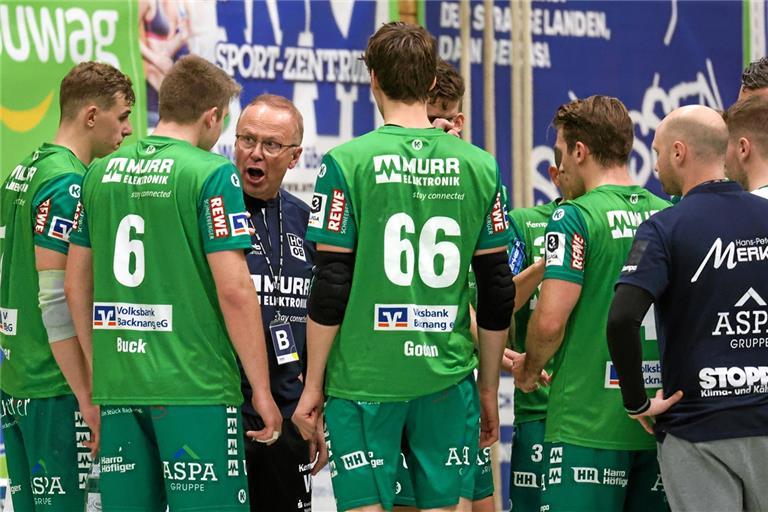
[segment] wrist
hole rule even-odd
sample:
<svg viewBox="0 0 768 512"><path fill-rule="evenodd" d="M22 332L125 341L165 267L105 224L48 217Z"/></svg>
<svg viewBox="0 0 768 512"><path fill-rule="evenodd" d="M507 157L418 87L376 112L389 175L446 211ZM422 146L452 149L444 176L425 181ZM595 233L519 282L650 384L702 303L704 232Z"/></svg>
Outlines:
<svg viewBox="0 0 768 512"><path fill-rule="evenodd" d="M651 400L646 398L646 401L641 405L637 407L626 407L625 405L625 410L629 416L635 416L640 415L645 412L650 408L651 404Z"/></svg>

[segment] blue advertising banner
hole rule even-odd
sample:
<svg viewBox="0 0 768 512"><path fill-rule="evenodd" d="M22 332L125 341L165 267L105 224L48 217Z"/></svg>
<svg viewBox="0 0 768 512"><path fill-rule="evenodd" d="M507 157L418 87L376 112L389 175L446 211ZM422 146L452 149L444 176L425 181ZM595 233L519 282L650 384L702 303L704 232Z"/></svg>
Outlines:
<svg viewBox="0 0 768 512"><path fill-rule="evenodd" d="M615 96L622 100L630 111L635 127L635 140L630 168L637 182L660 194L660 185L653 173L652 139L658 122L670 111L681 105L699 103L718 109L727 108L737 97L742 66L742 3L726 1L697 2L659 1L534 1L531 15L533 82L533 150L531 166L537 170L533 178L535 203L542 203L558 195L545 172L552 159L555 133L550 127L552 117L558 106L574 98L600 94ZM494 26L496 41L496 88L497 156L505 183L511 185L509 81L512 50L510 41L511 15L509 1L496 1L494 11ZM437 37L441 56L457 66L460 55L458 1L425 2L425 25ZM473 142L482 146L482 52L483 4L479 0L471 2L472 72Z"/></svg>

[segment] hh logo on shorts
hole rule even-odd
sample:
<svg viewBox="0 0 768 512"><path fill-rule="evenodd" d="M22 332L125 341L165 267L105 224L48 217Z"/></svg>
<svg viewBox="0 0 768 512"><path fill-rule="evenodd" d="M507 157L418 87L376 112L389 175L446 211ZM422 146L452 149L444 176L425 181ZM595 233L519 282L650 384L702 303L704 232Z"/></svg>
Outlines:
<svg viewBox="0 0 768 512"><path fill-rule="evenodd" d="M363 467L369 464L369 462L366 456L365 452L359 450L342 456L340 458L343 464L345 469L349 471Z"/></svg>
<svg viewBox="0 0 768 512"><path fill-rule="evenodd" d="M655 389L661 387L662 382L660 361L656 360L642 361L643 378L646 389ZM619 389L619 381L619 377L615 367L611 361L606 362L605 383L605 388Z"/></svg>
<svg viewBox="0 0 768 512"><path fill-rule="evenodd" d="M229 219L232 235L233 236L245 235L249 234L248 227L248 218L247 213L243 212L241 213L235 213L229 215Z"/></svg>
<svg viewBox="0 0 768 512"><path fill-rule="evenodd" d="M172 305L118 303L94 303L93 312L93 329L115 329L145 331L149 330L160 331L172 331Z"/></svg>
<svg viewBox="0 0 768 512"><path fill-rule="evenodd" d="M73 226L73 221L56 216L52 216L51 224L48 235L54 238L65 241L69 241L70 234Z"/></svg>

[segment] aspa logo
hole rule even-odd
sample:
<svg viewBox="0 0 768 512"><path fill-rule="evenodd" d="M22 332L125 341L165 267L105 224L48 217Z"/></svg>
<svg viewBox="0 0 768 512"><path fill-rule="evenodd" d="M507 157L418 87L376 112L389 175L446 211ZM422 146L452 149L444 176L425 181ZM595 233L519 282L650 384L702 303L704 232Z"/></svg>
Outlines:
<svg viewBox="0 0 768 512"><path fill-rule="evenodd" d="M163 471L165 479L171 481L183 480L186 482L217 482L218 478L215 472L214 464L209 462L199 462L200 458L189 446L185 444L175 452L171 461L163 461ZM183 488L179 487L178 490L184 490L201 492L205 490L204 485L193 485ZM174 484L171 484L171 488L174 489Z"/></svg>
<svg viewBox="0 0 768 512"><path fill-rule="evenodd" d="M35 225L34 231L38 234L43 234L45 230L45 226L47 222L50 211L51 205L51 200L52 199L48 198L39 205L37 209Z"/></svg>
<svg viewBox="0 0 768 512"><path fill-rule="evenodd" d="M49 236L65 241L69 241L70 234L73 226L73 221L56 216L53 216L48 234Z"/></svg>
<svg viewBox="0 0 768 512"><path fill-rule="evenodd" d="M642 367L644 384L646 389L656 389L661 387L662 381L660 361L655 360L642 361ZM606 366L604 387L611 389L618 389L620 386L619 376L612 361L607 361Z"/></svg>
<svg viewBox="0 0 768 512"><path fill-rule="evenodd" d="M227 224L227 219L224 207L223 196L215 196L208 199L210 218L210 224L214 238L229 237L229 230Z"/></svg>
<svg viewBox="0 0 768 512"><path fill-rule="evenodd" d="M172 305L118 303L94 303L93 310L93 329L113 329L143 331L172 331Z"/></svg>
<svg viewBox="0 0 768 512"><path fill-rule="evenodd" d="M249 234L248 225L248 217L247 213L244 212L240 213L230 214L229 218L232 235L233 236L245 235Z"/></svg>
<svg viewBox="0 0 768 512"><path fill-rule="evenodd" d="M380 306L376 306L377 328L389 330L398 329L407 329L409 324L408 319L408 307L396 306L392 307Z"/></svg>
<svg viewBox="0 0 768 512"><path fill-rule="evenodd" d="M750 287L739 299L734 305L734 309L749 307L750 302L754 303L750 309L743 309L739 311L726 311L718 312L717 323L712 332L712 336L758 334L768 332L768 314L765 309L766 301L756 292L754 288ZM753 342L759 338L731 340L731 348L742 348L748 340Z"/></svg>
<svg viewBox="0 0 768 512"><path fill-rule="evenodd" d="M49 476L46 462L41 458L33 467L31 471L32 476L31 481L32 493L35 495L65 495L66 493L62 485L60 476Z"/></svg>
<svg viewBox="0 0 768 512"><path fill-rule="evenodd" d="M117 327L117 319L116 308L113 306L104 306L94 305L93 328L102 328Z"/></svg>

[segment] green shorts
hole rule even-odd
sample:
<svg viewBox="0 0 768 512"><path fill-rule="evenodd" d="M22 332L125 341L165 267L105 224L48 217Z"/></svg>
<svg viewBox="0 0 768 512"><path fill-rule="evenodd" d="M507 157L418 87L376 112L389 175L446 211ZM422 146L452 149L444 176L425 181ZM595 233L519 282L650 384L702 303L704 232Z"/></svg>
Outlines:
<svg viewBox="0 0 768 512"><path fill-rule="evenodd" d="M2 392L0 396L0 418L5 442L9 480L8 489L11 494L14 510L18 512L79 510L83 510L85 481L92 462L87 450L80 442L89 438L89 430L79 413L77 401L73 395L34 399L15 399Z"/></svg>
<svg viewBox="0 0 768 512"><path fill-rule="evenodd" d="M510 482L509 482L511 510L530 511L539 510L544 468L544 444L545 420L518 423L515 427L510 464Z"/></svg>
<svg viewBox="0 0 768 512"><path fill-rule="evenodd" d="M100 489L104 510L117 511L127 510L164 511L167 504L172 511L188 510L248 510L248 503L241 418L239 408L221 405L211 406L101 406Z"/></svg>
<svg viewBox="0 0 768 512"><path fill-rule="evenodd" d="M393 508L398 467L402 465L401 444L404 431L409 451L405 457L414 491L416 505L420 508L436 508L456 505L460 497L474 487L474 472L479 436L478 414L472 423L474 427L469 429L467 417L471 408L479 410L476 388L473 377L469 375L459 383L439 392L405 402L359 402L332 397L328 399L325 411L331 475L338 511L342 511L367 505L380 504L386 509Z"/></svg>
<svg viewBox="0 0 768 512"><path fill-rule="evenodd" d="M631 451L597 449L562 443L544 443L545 480L541 496L540 511L623 511L652 512L669 510L666 500L655 450Z"/></svg>
<svg viewBox="0 0 768 512"><path fill-rule="evenodd" d="M494 491L491 457L491 447L482 450L478 450L476 460L477 466L471 471L465 472L460 496L473 501L478 501L493 495ZM411 450L404 436L402 450L400 455L395 488L395 505L416 507L416 501L413 486L409 472L406 454ZM469 404L467 418L467 431L470 436L474 431L479 441L479 400L476 393L469 393L467 397ZM469 386L462 389L469 392Z"/></svg>

